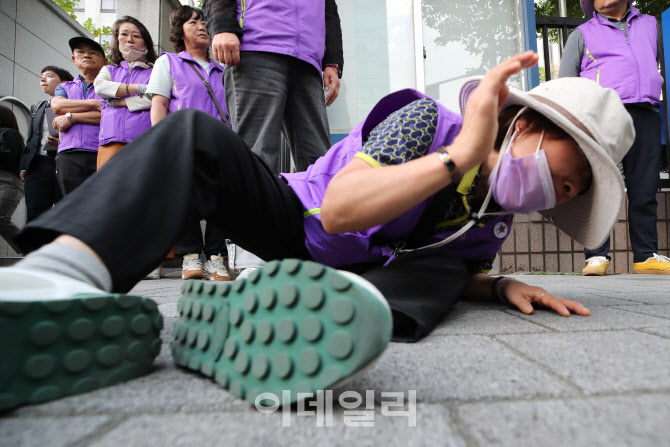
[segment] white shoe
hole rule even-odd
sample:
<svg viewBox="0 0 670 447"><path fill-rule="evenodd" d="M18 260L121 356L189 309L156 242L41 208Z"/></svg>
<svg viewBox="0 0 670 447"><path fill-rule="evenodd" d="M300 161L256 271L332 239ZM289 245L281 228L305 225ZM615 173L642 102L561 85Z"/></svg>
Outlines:
<svg viewBox="0 0 670 447"><path fill-rule="evenodd" d="M164 322L155 302L141 297L106 292L86 283L55 273L9 267L0 269L0 350L2 357L0 364L0 413L25 404L34 404L115 384L143 375L151 370L153 361L161 349L160 331Z"/></svg>
<svg viewBox="0 0 670 447"><path fill-rule="evenodd" d="M243 279L249 277L252 273L253 272L259 270L259 268L253 267L249 267L241 270L236 279L237 280Z"/></svg>
<svg viewBox="0 0 670 447"><path fill-rule="evenodd" d="M193 279L203 279L204 274L203 267L199 254L188 254L183 257L182 272L182 280Z"/></svg>
<svg viewBox="0 0 670 447"><path fill-rule="evenodd" d="M165 276L163 269L161 265L159 265L159 266L146 275L144 279L147 280L156 280L161 278Z"/></svg>
<svg viewBox="0 0 670 447"><path fill-rule="evenodd" d="M220 254L216 256L212 255L210 260L205 263L203 271L204 271L204 277L210 281L230 281L230 276L225 266L223 257Z"/></svg>

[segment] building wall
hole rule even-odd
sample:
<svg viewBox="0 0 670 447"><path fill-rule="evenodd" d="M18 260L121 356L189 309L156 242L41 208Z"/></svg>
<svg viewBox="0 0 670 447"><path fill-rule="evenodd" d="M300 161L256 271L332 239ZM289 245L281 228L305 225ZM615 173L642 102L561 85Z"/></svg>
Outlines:
<svg viewBox="0 0 670 447"><path fill-rule="evenodd" d="M68 44L70 38L76 36L92 37L84 28L50 0L0 0L0 80L0 98L15 97L28 107L45 97L39 86L40 72L45 65L54 65L62 67L74 74L78 71L71 60L71 51ZM22 134L26 138L29 121L27 110L18 104L1 101L3 105L11 105L17 117ZM0 237L0 258L17 256ZM21 226L25 221L25 207L23 201L14 216L14 221Z"/></svg>

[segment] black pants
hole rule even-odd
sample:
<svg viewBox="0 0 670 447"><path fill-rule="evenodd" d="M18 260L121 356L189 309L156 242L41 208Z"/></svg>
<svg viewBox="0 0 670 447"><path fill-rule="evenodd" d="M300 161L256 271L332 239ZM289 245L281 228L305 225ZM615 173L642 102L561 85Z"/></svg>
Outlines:
<svg viewBox="0 0 670 447"><path fill-rule="evenodd" d="M59 153L56 157L56 172L59 185L63 196L67 195L77 188L89 177L95 173L97 169L97 152L87 151L72 151Z"/></svg>
<svg viewBox="0 0 670 447"><path fill-rule="evenodd" d="M210 220L205 222L204 244L203 237L199 216L193 212L188 216L184 233L176 244L176 256L180 257L188 254L204 252L207 259L216 255L226 255L227 251L226 241L226 237L222 229L214 222Z"/></svg>
<svg viewBox="0 0 670 447"><path fill-rule="evenodd" d="M656 194L658 190L658 185L662 151L661 146L661 118L658 112L648 107L637 105L626 105L626 109L632 117L636 133L633 145L622 161L628 198L628 216L630 240L635 262L643 262L654 254L658 252L657 219L657 205ZM609 238L602 246L594 250L585 250L585 257L600 256L608 256L610 248Z"/></svg>
<svg viewBox="0 0 670 447"><path fill-rule="evenodd" d="M115 291L127 291L157 265L182 234L188 215L194 206L198 215L217 224L233 242L267 260L286 258L311 259L304 243L303 208L293 190L248 149L239 136L219 121L204 113L189 109L172 114L128 145L129 149L119 152L101 169L52 209L27 225L16 240L27 252L51 241L59 234L69 234L83 241L101 257L111 274ZM461 295L469 276L462 262L442 253L428 251L411 253L395 260L386 267L367 269L362 275L380 289L394 311L396 338L405 341L415 340L427 334L444 316Z"/></svg>
<svg viewBox="0 0 670 447"><path fill-rule="evenodd" d="M58 182L56 175L56 165L54 155L35 155L32 160L28 172L26 173L24 186L27 214L27 221L31 221L44 212L49 209L63 197Z"/></svg>

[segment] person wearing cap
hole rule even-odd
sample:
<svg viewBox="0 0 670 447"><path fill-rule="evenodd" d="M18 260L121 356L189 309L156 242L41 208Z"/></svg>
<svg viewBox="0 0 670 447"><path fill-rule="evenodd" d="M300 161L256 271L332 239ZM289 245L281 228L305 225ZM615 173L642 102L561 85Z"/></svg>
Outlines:
<svg viewBox="0 0 670 447"><path fill-rule="evenodd" d="M98 43L91 39L79 36L68 40L73 53L72 60L81 73L73 81L65 82L57 87L50 106L58 116L53 121L53 127L59 131L60 139L56 157L56 172L61 191L64 196L70 193L96 171L102 102L104 100L95 93L94 84L95 78L106 63L104 50Z"/></svg>
<svg viewBox="0 0 670 447"><path fill-rule="evenodd" d="M661 117L659 113L662 78L659 71L660 41L655 17L642 14L633 6L631 0L581 0L581 6L585 15L592 18L572 32L565 46L560 66L559 77L583 77L594 80L604 87L613 88L619 95L634 123L636 136L631 148L622 162L628 198L628 215L630 242L633 253L633 273L670 274L670 258L658 254L657 217L657 203L656 198L661 160ZM586 265L582 271L585 276L603 276L609 265L610 238L601 246L593 249L585 248Z"/></svg>
<svg viewBox="0 0 670 447"><path fill-rule="evenodd" d="M177 307L181 317L173 329L172 355L178 364L207 375L239 397L254 402L259 395L289 390L293 403L298 393L330 388L365 368L381 355L390 340L414 342L429 333L461 298L499 300L529 315L535 306L547 306L561 315L590 315L586 307L517 280L484 273L509 234L514 214L539 211L569 235L592 248L602 244L617 219L625 188L617 167L633 140L633 123L615 92L587 79L571 78L554 80L525 93L505 86L509 77L537 63L537 54L529 52L509 58L480 78L469 80L461 91L461 116L414 89L401 90L382 98L362 123L304 172L275 175L229 126L196 109L176 112L138 138L116 156L97 175L47 213L27 225L16 241L30 254L15 266L0 270L0 312L24 312L17 320L36 318L25 308L26 304L59 299L69 309L49 318L65 327L85 315L93 324L128 330L114 339L91 337L89 349L103 347L114 352L133 351L134 366L122 377L141 374L161 343L147 338L160 327L152 304L124 296L159 260L175 241L193 205L204 217L220 224L233 241L273 262L235 284L188 281L182 288L184 296ZM110 303L103 314L82 311L88 300L79 296L96 297L94 308ZM19 347L11 362L25 362L34 352L33 346ZM95 384L109 383L118 368L113 361ZM68 377L63 386L87 377L86 368ZM18 340L30 324L12 326ZM28 398L19 392L10 399L16 406ZM126 324L113 325L106 320L117 317ZM114 302L125 303L123 310L114 311ZM158 225L171 220L176 225Z"/></svg>

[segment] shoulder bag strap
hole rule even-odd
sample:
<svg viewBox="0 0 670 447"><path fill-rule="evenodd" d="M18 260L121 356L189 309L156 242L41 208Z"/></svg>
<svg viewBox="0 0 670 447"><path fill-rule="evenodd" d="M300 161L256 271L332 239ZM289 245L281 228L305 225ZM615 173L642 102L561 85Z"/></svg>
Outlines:
<svg viewBox="0 0 670 447"><path fill-rule="evenodd" d="M184 59L198 76L202 81L204 85L207 89L210 96L214 102L216 106L217 110L221 117L222 121L232 128L231 124L228 121L211 87L210 83L206 80L195 66L193 61L187 60L189 59Z"/></svg>

